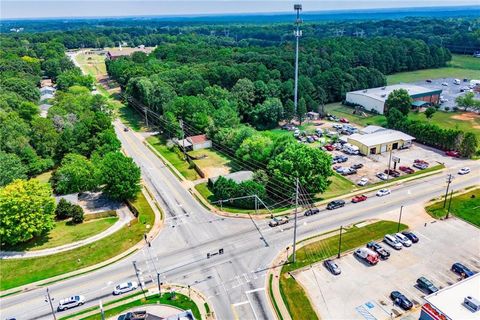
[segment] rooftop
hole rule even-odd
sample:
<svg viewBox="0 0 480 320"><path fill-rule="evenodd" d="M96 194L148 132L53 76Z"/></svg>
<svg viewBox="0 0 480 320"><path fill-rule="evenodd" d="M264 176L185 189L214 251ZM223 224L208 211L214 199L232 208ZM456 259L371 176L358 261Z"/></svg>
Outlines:
<svg viewBox="0 0 480 320"><path fill-rule="evenodd" d="M416 85L410 84L398 84L382 87L372 88L361 90L349 92L348 94L364 95L377 100L385 102L391 92L395 90L402 89L406 89L411 96L426 95L424 94L432 93L441 92L441 90L427 88Z"/></svg>
<svg viewBox="0 0 480 320"><path fill-rule="evenodd" d="M203 135L197 135L188 137L187 140L191 142L193 145L197 144L201 144L207 141L208 141L208 139L205 134L201 134Z"/></svg>
<svg viewBox="0 0 480 320"><path fill-rule="evenodd" d="M414 140L415 138L409 135L399 131L388 129L366 134L359 134L357 133L349 136L349 138L357 141L367 146L373 146L399 140L409 141L410 140Z"/></svg>
<svg viewBox="0 0 480 320"><path fill-rule="evenodd" d="M135 52L143 52L147 54L151 53L153 51L154 47L137 47L133 48L129 47L123 47L119 48L113 48L109 50L108 49L108 54L113 57L129 56Z"/></svg>
<svg viewBox="0 0 480 320"><path fill-rule="evenodd" d="M362 129L361 128L361 133L365 134L369 134L374 133L379 131L388 130L380 126L372 125L370 125L366 127Z"/></svg>
<svg viewBox="0 0 480 320"><path fill-rule="evenodd" d="M478 320L480 316L479 312L473 313L463 305L464 299L465 297L470 296L480 301L480 273L478 273L473 276L465 279L441 290L435 293L425 297L425 300L448 317L451 319L460 319L465 320L476 319Z"/></svg>

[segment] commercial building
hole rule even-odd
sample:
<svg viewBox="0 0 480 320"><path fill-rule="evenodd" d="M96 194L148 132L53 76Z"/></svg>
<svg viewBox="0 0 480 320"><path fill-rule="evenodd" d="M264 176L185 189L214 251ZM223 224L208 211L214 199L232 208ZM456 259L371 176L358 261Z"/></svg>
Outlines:
<svg viewBox="0 0 480 320"><path fill-rule="evenodd" d="M353 134L347 137L348 143L359 148L359 153L365 155L379 154L391 150L407 148L411 146L412 142L415 138L409 135L399 131L384 128L376 126L368 126L361 131L365 134Z"/></svg>
<svg viewBox="0 0 480 320"><path fill-rule="evenodd" d="M146 47L142 45L134 48L127 47L123 47L113 48L107 51L106 56L107 60L114 60L122 57L126 57L131 55L135 52L142 52L146 54L150 54L153 51L154 47Z"/></svg>
<svg viewBox="0 0 480 320"><path fill-rule="evenodd" d="M410 84L398 84L383 87L373 88L349 92L346 95L346 102L364 107L368 111L373 111L382 114L385 112L385 103L390 93L395 90L402 89L408 90L407 91L414 101L423 101L430 104L438 104L440 101L441 89L432 89Z"/></svg>
<svg viewBox="0 0 480 320"><path fill-rule="evenodd" d="M425 297L426 302L422 307L420 318L420 320L467 320L480 319L480 311L475 306L479 304L480 296L480 274L478 273L472 276L430 295Z"/></svg>

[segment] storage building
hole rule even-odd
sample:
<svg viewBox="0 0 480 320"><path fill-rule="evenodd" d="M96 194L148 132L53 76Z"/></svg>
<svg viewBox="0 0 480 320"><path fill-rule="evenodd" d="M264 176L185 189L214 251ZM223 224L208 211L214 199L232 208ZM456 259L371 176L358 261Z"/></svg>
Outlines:
<svg viewBox="0 0 480 320"><path fill-rule="evenodd" d="M362 134L353 134L347 138L349 144L359 147L359 153L364 155L379 154L388 151L398 149L407 148L411 146L412 142L415 138L409 135L399 131L388 129L380 128L370 133Z"/></svg>

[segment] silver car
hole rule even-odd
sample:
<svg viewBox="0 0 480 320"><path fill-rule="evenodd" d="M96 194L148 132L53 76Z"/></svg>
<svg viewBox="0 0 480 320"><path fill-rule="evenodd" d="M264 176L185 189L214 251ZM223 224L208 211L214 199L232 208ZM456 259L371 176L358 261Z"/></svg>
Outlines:
<svg viewBox="0 0 480 320"><path fill-rule="evenodd" d="M406 236L401 233L397 233L396 232L395 237L402 245L406 247L410 247L412 245L412 241L406 237Z"/></svg>
<svg viewBox="0 0 480 320"><path fill-rule="evenodd" d="M392 247L397 250L401 250L402 248L402 244L395 236L388 234L384 236L384 242L391 246Z"/></svg>
<svg viewBox="0 0 480 320"><path fill-rule="evenodd" d="M85 297L81 295L76 295L78 296L74 296L64 299L60 300L58 307L58 311L62 311L65 310L79 306L83 305L85 302Z"/></svg>
<svg viewBox="0 0 480 320"><path fill-rule="evenodd" d="M137 282L133 281L130 282L122 283L116 286L115 287L112 293L114 294L112 295L117 295L122 294L127 292L132 291L138 288L138 286Z"/></svg>

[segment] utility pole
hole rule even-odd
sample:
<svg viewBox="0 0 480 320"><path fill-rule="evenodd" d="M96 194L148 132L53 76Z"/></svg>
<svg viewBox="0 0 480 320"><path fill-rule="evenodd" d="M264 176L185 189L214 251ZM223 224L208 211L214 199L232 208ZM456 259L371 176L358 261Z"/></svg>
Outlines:
<svg viewBox="0 0 480 320"><path fill-rule="evenodd" d="M297 220L298 202L298 196L299 188L298 183L299 185L298 178L296 178L296 189L295 202L294 221L294 228L293 247L293 263L297 262L296 261L296 242L297 224Z"/></svg>
<svg viewBox="0 0 480 320"><path fill-rule="evenodd" d="M179 123L181 127L182 133L182 144L183 148L182 146L184 156L184 160L186 160L187 159L185 147L185 135L183 123L183 120L179 120Z"/></svg>
<svg viewBox="0 0 480 320"><path fill-rule="evenodd" d="M389 180L390 176L391 161L392 157L392 151L393 147L390 151L388 166L387 177L387 181Z"/></svg>
<svg viewBox="0 0 480 320"><path fill-rule="evenodd" d="M101 299L99 302L99 306L101 315L101 320L105 320L105 316L103 306Z"/></svg>
<svg viewBox="0 0 480 320"><path fill-rule="evenodd" d="M160 281L160 273L157 272L157 282L159 294L159 298L161 298L161 285L162 283Z"/></svg>
<svg viewBox="0 0 480 320"><path fill-rule="evenodd" d="M48 286L46 290L47 295L46 297L46 301L48 300L51 310L52 315L54 320L56 320L57 319L55 313L55 312L52 301L53 301L53 300L50 295Z"/></svg>
<svg viewBox="0 0 480 320"><path fill-rule="evenodd" d="M450 194L450 196L448 208L446 218L447 220L449 217L451 205L453 194L453 189Z"/></svg>
<svg viewBox="0 0 480 320"><path fill-rule="evenodd" d="M138 282L141 288L143 294L146 300L146 296L143 285L141 281L139 276L139 272L136 264L136 261L131 262L133 263L134 268Z"/></svg>
<svg viewBox="0 0 480 320"><path fill-rule="evenodd" d="M341 226L340 229L339 241L338 250L337 258L340 258L341 250L341 244L342 236L343 226Z"/></svg>
<svg viewBox="0 0 480 320"><path fill-rule="evenodd" d="M400 209L399 222L398 220L397 232L401 231L400 230L401 218L402 217L403 205L402 205Z"/></svg>
<svg viewBox="0 0 480 320"><path fill-rule="evenodd" d="M447 199L449 188L449 187L454 178L452 174L448 174L447 179L447 186L445 196L443 207L444 209L446 206Z"/></svg>
<svg viewBox="0 0 480 320"><path fill-rule="evenodd" d="M147 107L144 107L145 118L146 122L146 126L148 129L148 112Z"/></svg>
<svg viewBox="0 0 480 320"><path fill-rule="evenodd" d="M295 19L296 30L294 31L294 35L296 39L295 60L295 75L294 96L294 105L295 115L297 115L298 97L298 61L299 43L299 39L302 35L302 31L300 29L300 23L301 25L302 21L300 18L300 12L302 9L302 5L300 4L296 4L294 5L294 9L296 12L296 21Z"/></svg>
<svg viewBox="0 0 480 320"><path fill-rule="evenodd" d="M255 213L257 216L258 212L258 203L257 196L256 194L254 200L255 198Z"/></svg>

